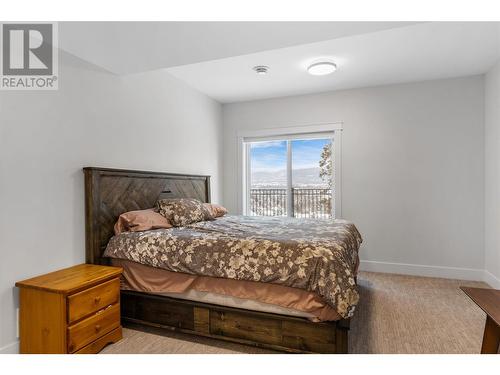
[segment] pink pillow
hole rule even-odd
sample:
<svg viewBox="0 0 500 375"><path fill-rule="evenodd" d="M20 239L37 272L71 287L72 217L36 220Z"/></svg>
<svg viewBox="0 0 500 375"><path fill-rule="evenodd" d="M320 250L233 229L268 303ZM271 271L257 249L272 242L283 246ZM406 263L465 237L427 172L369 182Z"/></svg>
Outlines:
<svg viewBox="0 0 500 375"><path fill-rule="evenodd" d="M168 219L151 209L147 209L145 210L129 211L120 215L114 227L115 235L128 231L132 232L143 231L162 228L167 229L173 227Z"/></svg>
<svg viewBox="0 0 500 375"><path fill-rule="evenodd" d="M207 203L203 203L209 210L212 213L213 217L221 217L228 213L227 209L221 205L217 204Z"/></svg>

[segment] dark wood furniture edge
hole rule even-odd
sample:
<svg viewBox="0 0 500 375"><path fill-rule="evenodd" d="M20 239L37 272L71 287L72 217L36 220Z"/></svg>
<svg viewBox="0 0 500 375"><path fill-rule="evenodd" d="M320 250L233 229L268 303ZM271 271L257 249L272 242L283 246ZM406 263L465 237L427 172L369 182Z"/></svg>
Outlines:
<svg viewBox="0 0 500 375"><path fill-rule="evenodd" d="M195 174L186 174L165 172L151 171L134 170L124 169L118 169L102 167L82 167L83 171L95 171L104 173L108 172L113 175L116 175L121 173L125 175L129 174L138 175L160 176L161 177L168 176L184 178L188 179L192 178L197 179L201 178L204 179L210 177L209 175Z"/></svg>
<svg viewBox="0 0 500 375"><path fill-rule="evenodd" d="M128 291L121 291L122 321L167 329L187 333L255 346L293 353L334 353L343 354L348 352L348 335L350 319L343 319L338 321L317 323L302 318L213 305L138 292ZM297 322L302 328L299 336L293 336L294 340L313 343L313 346L322 348L327 346L328 350L307 350L294 348L292 344L288 345L275 345L263 342L263 340L251 339L214 334L207 331L211 327L201 324L191 329L181 328L181 318L171 324L162 324L147 318L147 312L152 310L159 302L167 304L172 309L183 309L186 313L186 319L196 320L196 313L201 311L209 317L222 311L231 311L255 321L260 319L262 322L270 320L278 322L282 326L292 325ZM204 200L210 203L210 176L200 175L187 175L181 174L118 169L89 167L83 168L85 176L85 200L86 262L92 264L108 264L101 257L104 250L100 245L99 218L101 208L101 178L106 176L119 177L156 178L190 180L204 180ZM334 337L335 343L327 340L323 342L317 335L318 327L324 329L325 333ZM127 316L127 312L130 308L134 308L138 304L142 305L144 310L135 317ZM134 296L134 303L129 303L129 296ZM245 335L244 328L237 335ZM253 336L250 331L247 336ZM252 327L245 327L251 331Z"/></svg>
<svg viewBox="0 0 500 375"><path fill-rule="evenodd" d="M478 290L483 289L487 291L494 291L500 294L499 290L487 288L467 287L461 286L460 289L484 312L488 315L492 314L491 313L491 312L484 308L484 306L478 303L476 299L470 292L472 290ZM496 323L496 324L500 326L500 320L496 318L498 317L496 316L490 318Z"/></svg>
<svg viewBox="0 0 500 375"><path fill-rule="evenodd" d="M496 354L499 352L500 342L500 324L499 320L500 302L500 290L487 288L467 287L461 286L460 288L482 311L486 314L486 318L481 348L481 354ZM490 311L482 302L484 302L484 297L479 299L475 292L484 293L488 293L495 294L491 298L499 298L498 307L495 303L496 311Z"/></svg>

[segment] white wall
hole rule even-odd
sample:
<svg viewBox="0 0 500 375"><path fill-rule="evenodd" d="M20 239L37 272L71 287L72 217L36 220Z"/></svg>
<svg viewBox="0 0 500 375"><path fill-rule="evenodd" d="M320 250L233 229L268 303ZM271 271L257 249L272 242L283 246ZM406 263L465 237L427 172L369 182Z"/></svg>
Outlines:
<svg viewBox="0 0 500 375"><path fill-rule="evenodd" d="M222 188L221 177L221 105L163 72L141 74L122 78L109 74L66 54L61 54L59 91L50 92L0 92L0 321L0 352L16 351L16 329L15 309L18 305L18 294L14 285L15 281L84 262L84 207L83 166L97 166L187 173L208 174L212 176L212 197L215 202L220 200Z"/></svg>
<svg viewBox="0 0 500 375"><path fill-rule="evenodd" d="M496 288L500 288L500 61L485 75L485 268L487 272L487 281Z"/></svg>
<svg viewBox="0 0 500 375"><path fill-rule="evenodd" d="M337 122L344 122L342 157L342 217L352 220L358 227L365 239L360 255L363 260L363 268L380 271L460 278L482 279L484 266L484 125L483 76L368 88L223 105L224 141L224 203L234 213L237 207L237 132L242 130L297 126L311 124Z"/></svg>

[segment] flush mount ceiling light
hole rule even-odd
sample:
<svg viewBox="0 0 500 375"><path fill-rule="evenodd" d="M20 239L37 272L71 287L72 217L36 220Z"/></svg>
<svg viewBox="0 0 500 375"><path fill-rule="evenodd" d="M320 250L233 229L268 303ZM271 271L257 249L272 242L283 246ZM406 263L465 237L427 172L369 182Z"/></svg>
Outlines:
<svg viewBox="0 0 500 375"><path fill-rule="evenodd" d="M330 74L336 71L338 66L334 63L330 61L318 61L308 66L310 67L307 68L308 73L312 75L318 75L318 76Z"/></svg>
<svg viewBox="0 0 500 375"><path fill-rule="evenodd" d="M259 66L254 66L253 69L256 73L260 75L264 75L268 73L269 67L267 66L261 65L257 65Z"/></svg>

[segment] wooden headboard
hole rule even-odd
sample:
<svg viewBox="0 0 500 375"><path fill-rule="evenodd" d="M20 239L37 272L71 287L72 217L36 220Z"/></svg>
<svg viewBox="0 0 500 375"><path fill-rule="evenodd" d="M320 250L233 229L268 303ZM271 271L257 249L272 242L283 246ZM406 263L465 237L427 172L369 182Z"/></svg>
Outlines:
<svg viewBox="0 0 500 375"><path fill-rule="evenodd" d="M128 211L145 209L154 207L157 200L165 198L196 198L204 202L210 202L210 176L166 173L90 167L85 167L83 171L85 176L85 212L86 220L85 224L86 236L86 262L93 264L107 264L102 255L110 238L114 235L113 228L119 215Z"/></svg>

